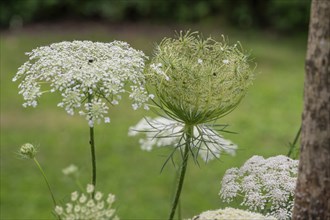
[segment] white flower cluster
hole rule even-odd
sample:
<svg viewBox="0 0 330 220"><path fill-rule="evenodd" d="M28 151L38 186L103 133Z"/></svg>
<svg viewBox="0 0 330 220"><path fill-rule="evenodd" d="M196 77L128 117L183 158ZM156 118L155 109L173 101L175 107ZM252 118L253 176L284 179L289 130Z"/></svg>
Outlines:
<svg viewBox="0 0 330 220"><path fill-rule="evenodd" d="M241 205L247 206L251 210L269 214L280 220L290 219L292 213L294 193L297 178L298 168L298 161L282 155L277 156L266 159L260 156L254 156L247 161L241 168L232 168L226 171L221 184L220 197L224 200L228 202L232 201L237 195L244 195L243 201Z"/></svg>
<svg viewBox="0 0 330 220"><path fill-rule="evenodd" d="M78 167L76 165L72 164L67 167L63 169L62 168L62 173L67 176L69 176L77 174L78 170Z"/></svg>
<svg viewBox="0 0 330 220"><path fill-rule="evenodd" d="M114 41L110 43L106 43L86 41L73 41L56 43L46 46L37 48L28 53L29 60L22 65L12 81L21 80L19 87L19 94L22 94L25 101L23 107L30 106L36 107L38 98L45 92L52 92L59 91L63 97L58 106L64 108L68 114L73 115L76 109L80 109L79 113L84 116L89 121L89 125L93 126L95 122L99 122L102 120L106 123L110 122L110 118L106 116L108 109L106 102L116 106L121 98L121 93L129 92L129 96L133 101L132 107L136 109L142 106L147 109L148 107L146 103L150 97L145 88L145 79L143 73L146 57L143 52L133 49L126 42ZM130 85L130 89L126 91L126 84ZM41 85L45 85L45 91L42 91Z"/></svg>
<svg viewBox="0 0 330 220"><path fill-rule="evenodd" d="M224 209L213 210L209 211L206 211L192 218L191 220L241 220L276 220L276 218L268 216L267 217L262 215L261 214L248 211L228 207Z"/></svg>
<svg viewBox="0 0 330 220"><path fill-rule="evenodd" d="M182 133L184 128L184 124L179 122L162 117L158 117L153 119L146 117L141 120L134 126L130 127L129 132L129 136L135 136L143 131L146 135L146 138L142 138L138 141L141 145L141 149L148 151L152 150L153 146L161 147L168 146L177 147L182 145ZM235 155L235 150L237 149L237 145L233 144L230 140L226 140L213 129L205 125L201 124L194 127L194 134L192 147L196 148L191 150L196 150L198 155L200 155L205 162L207 162L213 159L220 157L220 153L223 151L231 155Z"/></svg>
<svg viewBox="0 0 330 220"><path fill-rule="evenodd" d="M112 204L113 204L115 200L115 196L109 193L106 200L103 199L103 194L100 192L96 192L93 200L92 195L94 191L94 186L90 184L87 187L87 196L83 193L79 194L78 192L73 192L71 195L71 203L66 203L66 207L58 206L55 207L55 213L63 220L82 220L80 219L89 220L119 220L118 216L115 213L115 209L112 208Z"/></svg>

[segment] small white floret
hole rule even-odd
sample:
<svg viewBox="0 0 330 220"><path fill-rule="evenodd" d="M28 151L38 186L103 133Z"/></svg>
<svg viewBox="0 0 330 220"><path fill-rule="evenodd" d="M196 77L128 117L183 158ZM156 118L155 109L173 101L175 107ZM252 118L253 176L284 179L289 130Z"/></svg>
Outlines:
<svg viewBox="0 0 330 220"><path fill-rule="evenodd" d="M86 189L87 193L92 193L94 190L94 185L90 184L88 184Z"/></svg>
<svg viewBox="0 0 330 220"><path fill-rule="evenodd" d="M229 64L229 60L226 59L222 61L224 64Z"/></svg>

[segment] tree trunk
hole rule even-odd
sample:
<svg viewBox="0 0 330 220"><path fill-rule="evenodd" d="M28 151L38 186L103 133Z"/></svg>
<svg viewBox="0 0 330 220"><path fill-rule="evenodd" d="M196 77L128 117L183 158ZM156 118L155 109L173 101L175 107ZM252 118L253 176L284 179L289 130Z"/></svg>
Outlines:
<svg viewBox="0 0 330 220"><path fill-rule="evenodd" d="M293 220L302 219L311 219L330 220L330 0L312 0L311 13L309 28L308 45L305 68L306 72L304 91L304 109L302 119L302 130L300 160L293 215Z"/></svg>

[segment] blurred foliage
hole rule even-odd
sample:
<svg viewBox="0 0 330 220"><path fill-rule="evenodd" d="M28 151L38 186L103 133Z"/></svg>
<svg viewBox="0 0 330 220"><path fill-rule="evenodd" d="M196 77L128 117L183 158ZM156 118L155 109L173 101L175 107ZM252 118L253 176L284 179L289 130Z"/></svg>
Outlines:
<svg viewBox="0 0 330 220"><path fill-rule="evenodd" d="M49 20L56 20L68 18L83 19L100 19L108 21L135 21L140 20L163 21L188 22L195 22L207 18L221 19L224 21L241 28L268 28L280 31L288 31L307 30L309 16L310 0L252 0L248 1L244 0L210 0L206 1L200 0L92 0L2 0L0 4L1 11L0 16L0 26L3 28L20 25L28 23Z"/></svg>

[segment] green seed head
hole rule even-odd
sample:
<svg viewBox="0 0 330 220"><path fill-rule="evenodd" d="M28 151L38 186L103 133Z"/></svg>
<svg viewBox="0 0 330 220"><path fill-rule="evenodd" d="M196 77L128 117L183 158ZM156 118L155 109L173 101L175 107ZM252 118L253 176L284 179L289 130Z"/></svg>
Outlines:
<svg viewBox="0 0 330 220"><path fill-rule="evenodd" d="M170 117L183 122L194 125L211 121L221 117L228 113L236 107L244 96L253 79L253 69L250 68L248 56L241 51L237 44L231 46L227 44L225 40L219 42L211 38L204 39L196 32L180 32L177 39L165 38L156 48L155 55L146 69L146 76L149 83L154 88L159 100L159 105Z"/></svg>
<svg viewBox="0 0 330 220"><path fill-rule="evenodd" d="M37 150L36 149L32 144L28 143L24 144L23 144L20 149L19 153L23 158L30 159L34 159L35 155L37 154Z"/></svg>

